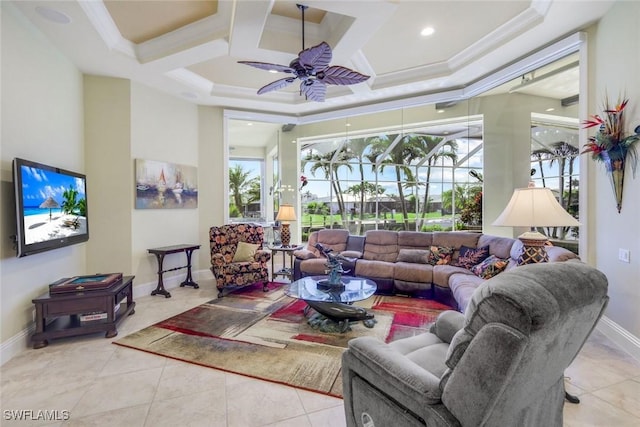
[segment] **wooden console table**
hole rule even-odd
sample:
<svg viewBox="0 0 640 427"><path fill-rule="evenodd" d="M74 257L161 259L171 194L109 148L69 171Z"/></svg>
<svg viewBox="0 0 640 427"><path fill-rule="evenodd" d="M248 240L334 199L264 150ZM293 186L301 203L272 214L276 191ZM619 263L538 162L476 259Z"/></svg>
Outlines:
<svg viewBox="0 0 640 427"><path fill-rule="evenodd" d="M134 276L125 276L117 283L107 289L49 295L49 292L33 300L36 312L36 329L32 339L34 350L47 346L49 339L74 336L105 331L105 338L111 338L117 335L117 325L128 315L134 314L135 303L133 299L132 285ZM82 322L80 316L88 313L107 313L106 319L94 320ZM120 303L120 309L115 313L115 306ZM126 307L122 307L124 298L126 298Z"/></svg>
<svg viewBox="0 0 640 427"><path fill-rule="evenodd" d="M200 288L198 284L192 280L191 265L191 258L193 251L199 249L200 245L179 244L177 245L148 249L148 252L156 256L158 264L158 284L156 289L150 293L154 295L160 294L165 296L165 298L170 298L171 294L164 288L163 279L163 273L180 269L187 268L187 277L180 285L180 287L191 286L196 289ZM187 259L187 264L179 267L163 270L163 262L165 255L176 253L180 253L185 251Z"/></svg>

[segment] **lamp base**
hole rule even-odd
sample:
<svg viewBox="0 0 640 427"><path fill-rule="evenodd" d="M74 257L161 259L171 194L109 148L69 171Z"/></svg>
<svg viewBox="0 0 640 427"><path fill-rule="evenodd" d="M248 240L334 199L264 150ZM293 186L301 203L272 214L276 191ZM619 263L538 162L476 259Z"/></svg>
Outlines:
<svg viewBox="0 0 640 427"><path fill-rule="evenodd" d="M282 247L286 248L290 247L290 240L291 236L290 231L290 224L286 223L282 223L281 226L281 239Z"/></svg>
<svg viewBox="0 0 640 427"><path fill-rule="evenodd" d="M523 249L517 261L518 265L522 265L536 263L548 262L549 258L545 247L548 240L548 238L539 232L525 232L517 238L523 243Z"/></svg>

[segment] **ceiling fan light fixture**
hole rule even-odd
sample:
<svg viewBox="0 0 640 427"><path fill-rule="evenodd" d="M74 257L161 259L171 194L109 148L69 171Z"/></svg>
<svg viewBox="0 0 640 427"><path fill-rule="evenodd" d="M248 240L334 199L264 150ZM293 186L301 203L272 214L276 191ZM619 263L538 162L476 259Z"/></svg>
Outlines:
<svg viewBox="0 0 640 427"><path fill-rule="evenodd" d="M304 95L306 100L325 102L327 84L340 85L350 85L366 81L370 76L366 75L342 66L329 66L332 56L331 46L324 41L317 45L307 49L304 48L304 11L308 6L298 4L302 17L302 40L303 50L299 52L298 57L291 61L288 66L268 63L248 61L237 61L240 63L271 72L283 72L293 75L272 82L264 86L257 91L259 95L286 87L297 79L300 79L300 95Z"/></svg>

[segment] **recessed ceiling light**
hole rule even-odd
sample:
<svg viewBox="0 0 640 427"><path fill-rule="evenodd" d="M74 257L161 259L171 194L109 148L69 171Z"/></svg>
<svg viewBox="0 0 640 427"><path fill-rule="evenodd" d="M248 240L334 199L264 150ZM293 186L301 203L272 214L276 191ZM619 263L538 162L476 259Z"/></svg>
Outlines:
<svg viewBox="0 0 640 427"><path fill-rule="evenodd" d="M544 111L550 112L555 110L555 108L551 107L549 108L548 108Z"/></svg>
<svg viewBox="0 0 640 427"><path fill-rule="evenodd" d="M350 127L351 125L352 124L348 123L347 122L346 127Z"/></svg>
<svg viewBox="0 0 640 427"><path fill-rule="evenodd" d="M439 109L441 110L437 110L437 113L444 113L445 110L443 109Z"/></svg>
<svg viewBox="0 0 640 427"><path fill-rule="evenodd" d="M278 71L274 69L270 69L270 70L267 71L274 74L278 73Z"/></svg>
<svg viewBox="0 0 640 427"><path fill-rule="evenodd" d="M423 29L420 34L423 36L429 36L435 33L435 29L433 27L429 26Z"/></svg>
<svg viewBox="0 0 640 427"><path fill-rule="evenodd" d="M44 18L52 22L60 24L68 24L72 22L71 18L66 14L54 9L46 7L39 6L34 10L40 15Z"/></svg>
<svg viewBox="0 0 640 427"><path fill-rule="evenodd" d="M252 122L248 122L247 125L248 126L253 126L253 123Z"/></svg>

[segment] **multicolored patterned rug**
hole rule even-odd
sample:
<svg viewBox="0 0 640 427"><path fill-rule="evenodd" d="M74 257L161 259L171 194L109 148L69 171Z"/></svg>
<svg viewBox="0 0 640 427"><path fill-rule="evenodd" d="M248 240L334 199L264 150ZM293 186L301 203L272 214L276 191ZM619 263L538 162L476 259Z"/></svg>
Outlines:
<svg viewBox="0 0 640 427"><path fill-rule="evenodd" d="M269 292L262 292L262 286L246 287L219 299L213 300L118 340L116 344L184 361L342 398L341 355L350 339L361 336L375 336L387 342L424 332L440 312L451 308L434 301L402 297L375 296L358 304L374 313L377 322L373 328L368 328L360 322L352 323L350 330L344 333L326 333L309 325L303 312L306 304L283 294L287 283L269 283Z"/></svg>

